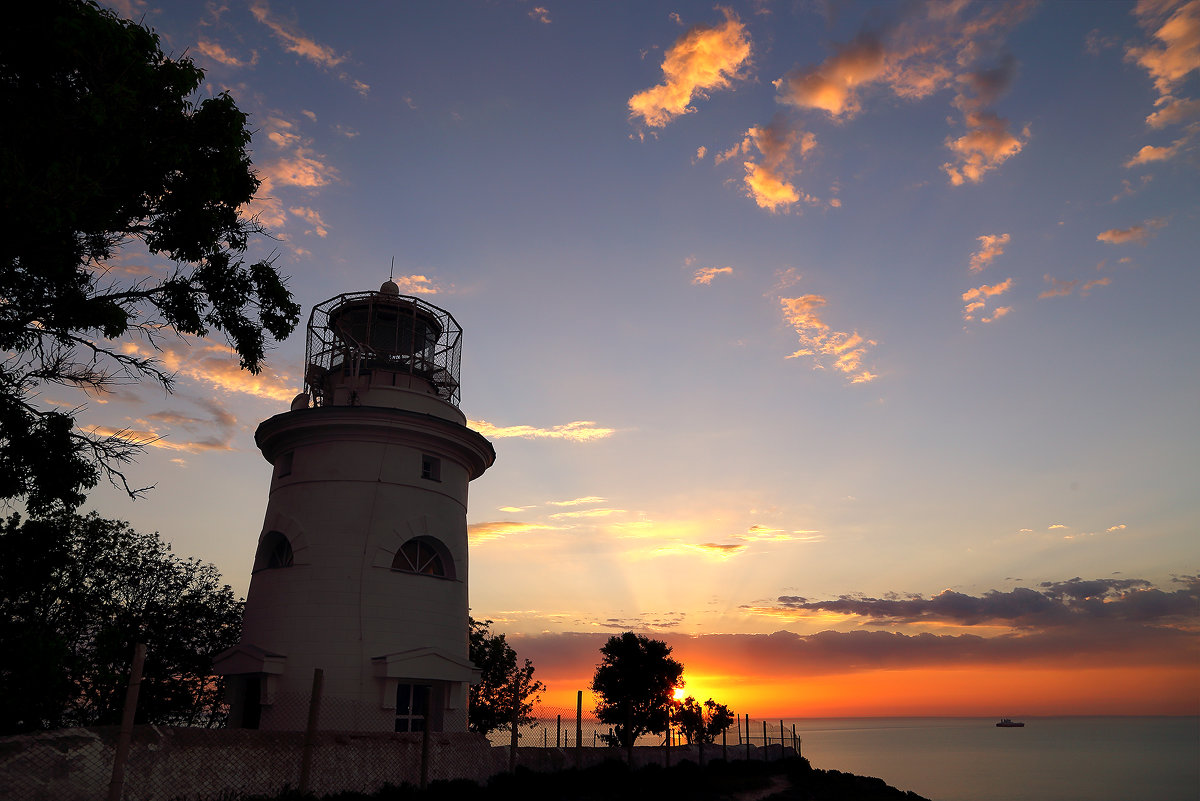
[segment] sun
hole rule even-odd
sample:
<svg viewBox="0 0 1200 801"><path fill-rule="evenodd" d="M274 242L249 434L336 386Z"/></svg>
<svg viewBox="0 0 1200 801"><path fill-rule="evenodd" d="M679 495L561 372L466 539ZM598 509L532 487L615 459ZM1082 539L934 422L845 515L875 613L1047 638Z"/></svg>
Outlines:
<svg viewBox="0 0 1200 801"><path fill-rule="evenodd" d="M685 698L687 694L684 688L680 687L674 689L673 694L673 699L676 701L681 701Z"/></svg>

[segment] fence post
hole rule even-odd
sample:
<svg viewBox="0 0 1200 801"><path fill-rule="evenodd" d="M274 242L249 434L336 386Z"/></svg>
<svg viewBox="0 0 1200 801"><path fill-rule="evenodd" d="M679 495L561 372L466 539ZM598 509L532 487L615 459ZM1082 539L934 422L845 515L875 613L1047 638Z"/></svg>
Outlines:
<svg viewBox="0 0 1200 801"><path fill-rule="evenodd" d="M746 759L748 762L751 758L750 733L749 722L750 723L748 712L745 716L745 726L746 738L745 743Z"/></svg>
<svg viewBox="0 0 1200 801"><path fill-rule="evenodd" d="M797 736L796 727L795 723L792 726L792 732L793 746L796 752L796 756L798 757L802 756L800 749L800 742Z"/></svg>
<svg viewBox="0 0 1200 801"><path fill-rule="evenodd" d="M727 727L722 729L722 757L723 761L728 762L727 733Z"/></svg>
<svg viewBox="0 0 1200 801"><path fill-rule="evenodd" d="M513 772L515 770L517 758L518 734L518 729L520 714L520 681L514 683L513 694L513 717L511 722L510 739L509 772Z"/></svg>
<svg viewBox="0 0 1200 801"><path fill-rule="evenodd" d="M430 744L430 719L427 713L423 718L422 742L421 751L420 776L419 785L422 790L426 789L428 784Z"/></svg>
<svg viewBox="0 0 1200 801"><path fill-rule="evenodd" d="M785 755L784 753L785 741L785 732L784 723L782 719L780 719L780 758L783 759Z"/></svg>
<svg viewBox="0 0 1200 801"><path fill-rule="evenodd" d="M672 737L671 722L671 711L668 706L667 715L667 728L664 746L664 751L665 767L669 768L671 763L671 741Z"/></svg>
<svg viewBox="0 0 1200 801"><path fill-rule="evenodd" d="M562 718L561 714L557 714L556 733L556 749L562 747L561 738L562 740Z"/></svg>
<svg viewBox="0 0 1200 801"><path fill-rule="evenodd" d="M633 755L634 741L632 721L633 710L631 705L627 709L626 724L626 735L629 739L627 750L627 762L632 770L633 765Z"/></svg>
<svg viewBox="0 0 1200 801"><path fill-rule="evenodd" d="M115 753L107 799L111 801L120 801L123 790L125 765L129 752L146 650L146 644L137 643L135 647L123 712L122 721Z"/></svg>
<svg viewBox="0 0 1200 801"><path fill-rule="evenodd" d="M582 750L582 690L578 690L577 695L576 726L576 739L575 760L577 768L581 766Z"/></svg>
<svg viewBox="0 0 1200 801"><path fill-rule="evenodd" d="M767 731L767 723L764 718L763 724L764 756L764 761L769 761L769 745Z"/></svg>
<svg viewBox="0 0 1200 801"><path fill-rule="evenodd" d="M307 722L303 744L298 791L300 795L308 794L312 758L315 736L318 724L323 685L323 668L314 668L313 681Z"/></svg>

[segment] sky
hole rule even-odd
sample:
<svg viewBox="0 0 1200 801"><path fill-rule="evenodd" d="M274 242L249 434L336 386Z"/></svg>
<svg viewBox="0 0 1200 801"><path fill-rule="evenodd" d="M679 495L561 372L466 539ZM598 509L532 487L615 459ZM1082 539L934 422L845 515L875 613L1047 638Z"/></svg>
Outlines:
<svg viewBox="0 0 1200 801"><path fill-rule="evenodd" d="M250 209L273 235L253 242L251 257L272 255L304 311L338 293L375 289L392 274L402 290L449 310L464 328L461 409L497 449L497 463L470 486L470 607L535 664L549 706L570 707L589 681L605 638L628 629L667 641L685 667L686 691L756 716L1194 714L1200 711L1200 471L1200 314L1200 0L1087 3L624 2L118 2L110 7L157 30L169 55L190 57L207 72L202 95L228 90L251 119L253 163L263 185ZM302 389L303 323L257 377L240 372L222 340L163 339L161 360L179 376L175 394L133 385L88 402L80 422L159 436L129 472L131 483L156 487L137 502L106 486L91 495L94 509L165 536L179 553L215 563L238 593L244 593L271 477L252 432ZM128 249L110 265L130 280L169 268ZM64 390L47 402L79 403Z"/></svg>

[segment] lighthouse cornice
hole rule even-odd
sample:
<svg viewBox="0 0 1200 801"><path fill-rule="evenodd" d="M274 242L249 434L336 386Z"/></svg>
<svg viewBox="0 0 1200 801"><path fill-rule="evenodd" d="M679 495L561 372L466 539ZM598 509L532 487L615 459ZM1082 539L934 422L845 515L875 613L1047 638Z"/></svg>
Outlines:
<svg viewBox="0 0 1200 801"><path fill-rule="evenodd" d="M343 442L357 441L372 442L402 441L411 444L425 443L454 458L465 466L472 481L495 463L496 454L493 446L484 436L466 426L436 415L395 408L355 406L325 406L288 411L262 421L255 433L255 441L266 460L274 464L280 454L308 445L332 441Z"/></svg>

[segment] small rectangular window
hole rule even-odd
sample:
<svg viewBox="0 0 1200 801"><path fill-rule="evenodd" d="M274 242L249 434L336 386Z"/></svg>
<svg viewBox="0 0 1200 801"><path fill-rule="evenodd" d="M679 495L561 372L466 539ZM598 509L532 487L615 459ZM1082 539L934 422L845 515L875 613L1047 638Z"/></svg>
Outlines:
<svg viewBox="0 0 1200 801"><path fill-rule="evenodd" d="M276 478L281 478L291 474L293 467L293 452L289 451L279 456L276 462Z"/></svg>
<svg viewBox="0 0 1200 801"><path fill-rule="evenodd" d="M422 470L421 475L423 479L441 482L440 471L440 459L429 455L422 455Z"/></svg>

